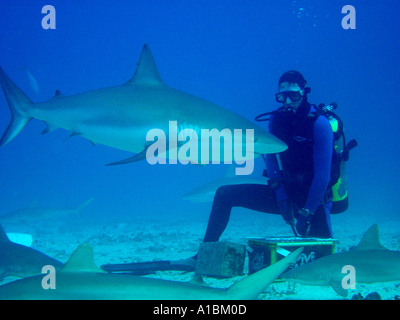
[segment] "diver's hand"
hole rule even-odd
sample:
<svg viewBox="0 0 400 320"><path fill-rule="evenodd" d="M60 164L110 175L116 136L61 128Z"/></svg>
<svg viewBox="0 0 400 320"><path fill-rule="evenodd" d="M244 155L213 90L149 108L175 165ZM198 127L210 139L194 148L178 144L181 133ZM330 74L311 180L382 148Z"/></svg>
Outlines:
<svg viewBox="0 0 400 320"><path fill-rule="evenodd" d="M310 230L310 226L312 218L313 218L313 214L311 213L306 209L300 209L298 213L298 217L296 225L296 229L299 234L303 236L308 236Z"/></svg>

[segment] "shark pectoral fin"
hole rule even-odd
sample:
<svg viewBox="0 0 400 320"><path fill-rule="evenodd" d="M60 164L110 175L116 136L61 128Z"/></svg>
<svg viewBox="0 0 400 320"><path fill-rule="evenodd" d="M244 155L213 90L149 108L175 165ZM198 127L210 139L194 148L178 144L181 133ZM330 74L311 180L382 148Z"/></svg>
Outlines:
<svg viewBox="0 0 400 320"><path fill-rule="evenodd" d="M147 149L149 147L145 147L145 149L139 153L138 153L131 157L126 159L114 162L105 165L108 166L117 165L126 164L139 161L146 159L146 155Z"/></svg>
<svg viewBox="0 0 400 320"><path fill-rule="evenodd" d="M150 146L145 146L145 148L139 153L138 153L131 157L126 159L106 164L106 166L118 165L131 163L144 160L147 159L147 151L149 147ZM168 158L171 153L171 150L177 150L177 148L171 148L173 149L168 149L163 152L159 152L157 155L158 158ZM176 151L173 153L175 154L178 152ZM173 159L175 159L174 157L173 155Z"/></svg>
<svg viewBox="0 0 400 320"><path fill-rule="evenodd" d="M259 294L266 288L286 270L290 265L295 263L300 255L304 247L301 247L296 250L286 257L271 265L254 273L243 279L237 282L233 285L227 290L227 295L226 299L239 299L241 300L256 299Z"/></svg>
<svg viewBox="0 0 400 320"><path fill-rule="evenodd" d="M330 281L329 283L336 293L343 297L347 297L348 293L348 289L344 289L341 281L339 280L332 280L334 281Z"/></svg>

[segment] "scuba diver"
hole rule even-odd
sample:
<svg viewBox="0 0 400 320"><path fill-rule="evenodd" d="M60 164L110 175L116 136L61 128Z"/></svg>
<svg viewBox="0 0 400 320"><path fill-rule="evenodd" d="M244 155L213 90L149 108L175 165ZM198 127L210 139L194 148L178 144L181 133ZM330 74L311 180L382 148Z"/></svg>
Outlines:
<svg viewBox="0 0 400 320"><path fill-rule="evenodd" d="M269 154L265 156L266 172L270 179L268 185L249 184L221 186L216 192L203 242L217 242L228 224L232 207L242 207L266 213L280 214L291 227L295 235L328 238L332 238L332 230L330 220L330 212L332 205L332 194L330 186L334 136L330 122L327 117L321 115L316 106L311 105L308 101L308 94L310 90L304 77L297 71L287 71L279 79L279 92L275 95L276 101L284 105L278 109L269 113L269 131L288 145L288 149L280 154Z"/></svg>
<svg viewBox="0 0 400 320"><path fill-rule="evenodd" d="M329 214L344 212L348 207L348 198L344 164L349 159L349 151L358 144L354 139L346 144L342 121L332 110L336 108L336 104L315 106L308 103L308 95L311 90L303 76L297 71L292 70L284 73L280 78L275 98L282 106L275 110L256 117L259 122L269 120L269 132L286 143L289 148L282 153L264 155L266 169L263 174L269 178L268 185L256 184L225 185L218 188L215 195L203 242L217 242L229 223L232 208L241 207L267 213L280 214L291 227L295 236L302 236L324 238L333 238ZM194 271L197 259L197 255L183 260L101 266L105 271L134 271L138 272L152 270L179 270Z"/></svg>

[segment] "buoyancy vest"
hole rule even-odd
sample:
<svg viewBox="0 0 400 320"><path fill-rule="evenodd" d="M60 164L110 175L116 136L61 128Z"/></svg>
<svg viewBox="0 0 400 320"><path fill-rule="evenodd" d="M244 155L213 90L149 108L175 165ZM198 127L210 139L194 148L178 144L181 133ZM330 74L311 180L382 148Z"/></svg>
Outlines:
<svg viewBox="0 0 400 320"><path fill-rule="evenodd" d="M295 113L293 109L282 107L272 112L274 118L270 126L270 132L283 141L288 145L288 149L280 154L280 159L282 166L285 187L289 195L290 194L304 203L312 182L314 169L313 165L314 129L314 125L319 116L325 116L329 121L334 135L331 168L331 178L327 189L325 198L332 202L332 206L331 213L339 213L345 211L348 207L348 199L346 169L346 162L349 158L349 151L358 144L354 139L347 144L345 139L343 122L332 110L334 109L333 105L326 106L322 104L318 106L306 103L300 106Z"/></svg>

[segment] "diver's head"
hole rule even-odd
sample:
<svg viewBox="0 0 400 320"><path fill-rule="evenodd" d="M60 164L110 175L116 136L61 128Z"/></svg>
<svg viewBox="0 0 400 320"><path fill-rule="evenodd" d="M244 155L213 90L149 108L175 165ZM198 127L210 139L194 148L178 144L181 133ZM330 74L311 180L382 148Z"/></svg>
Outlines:
<svg viewBox="0 0 400 320"><path fill-rule="evenodd" d="M303 76L298 71L293 70L285 72L280 78L279 81L279 92L275 96L277 102L282 103L286 107L297 109L303 102L307 102L307 95L310 91L310 87L307 87L307 83Z"/></svg>

